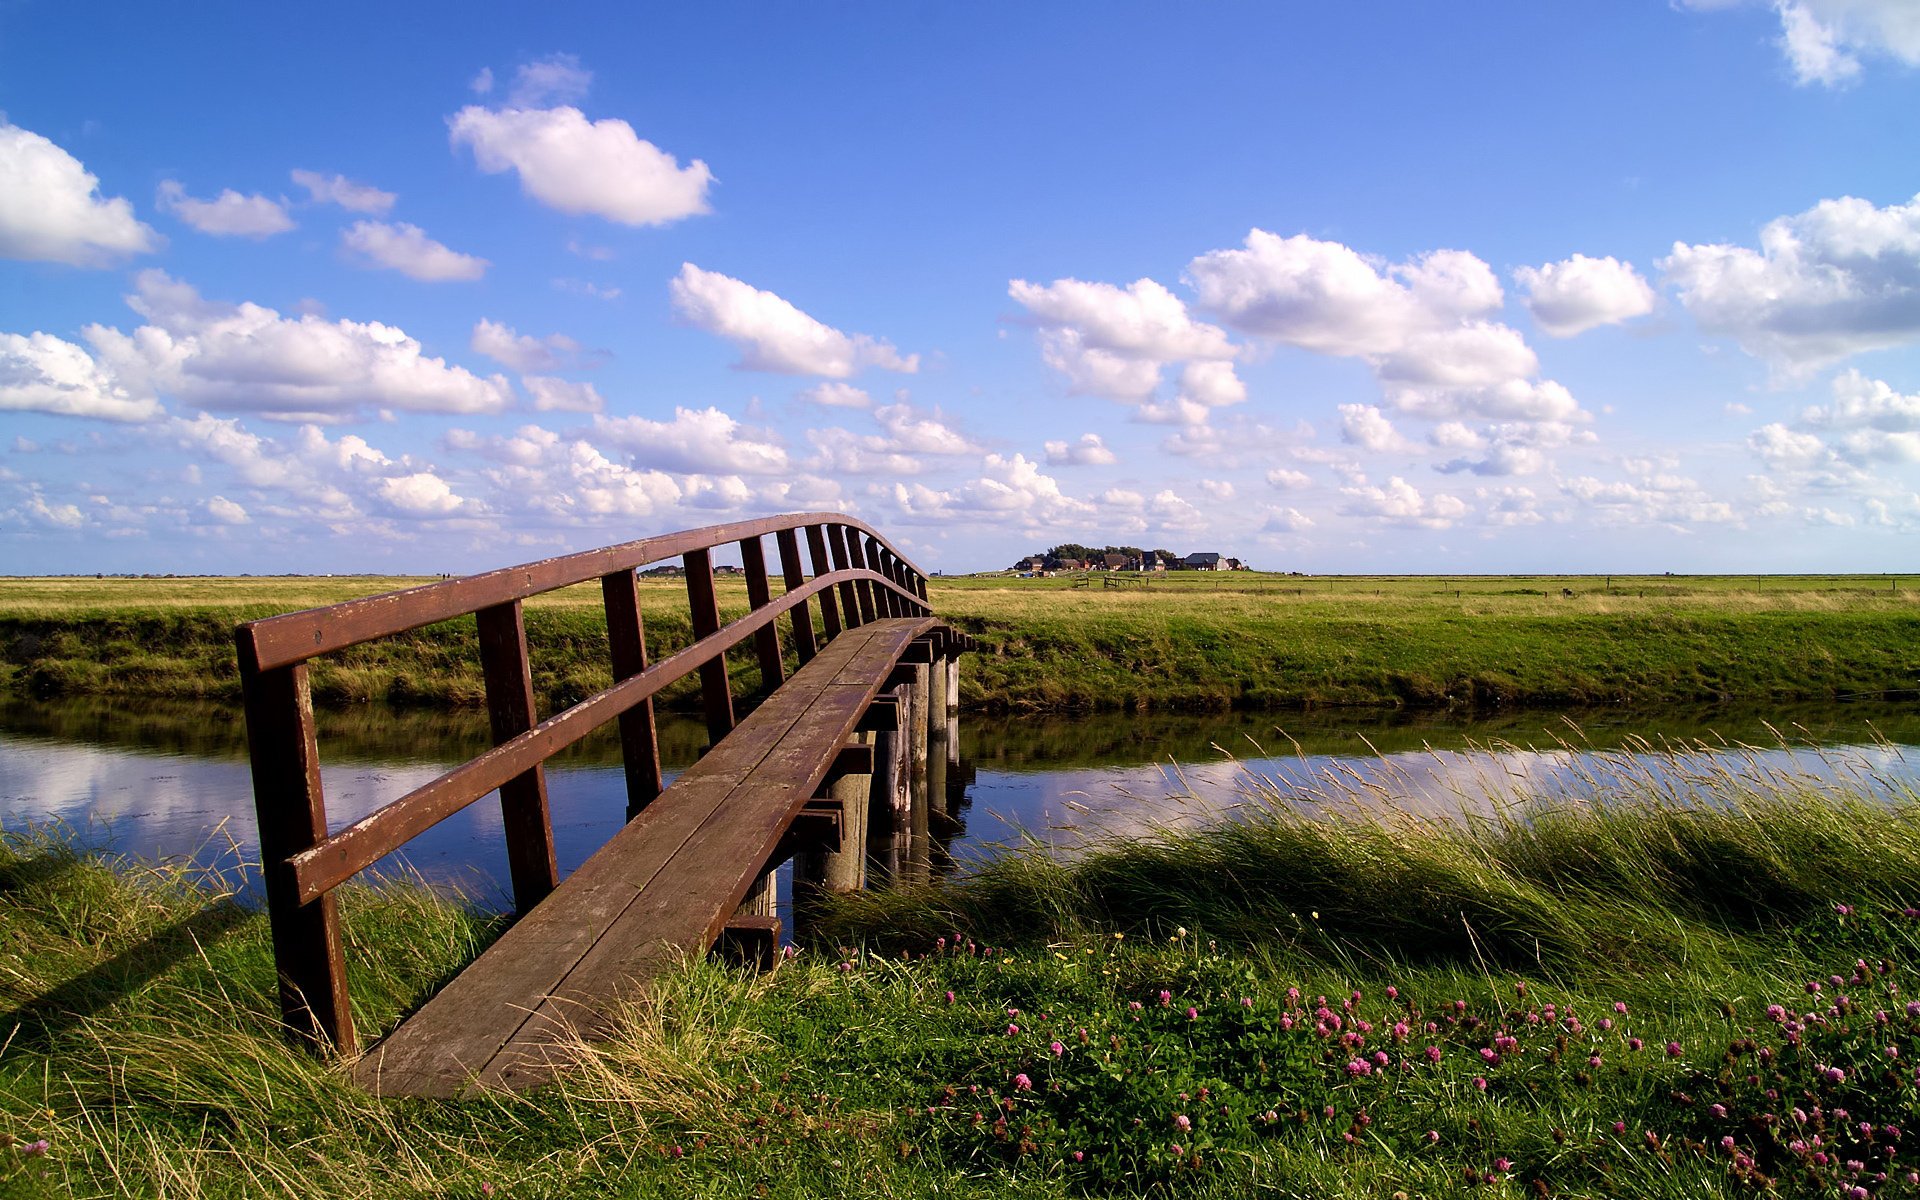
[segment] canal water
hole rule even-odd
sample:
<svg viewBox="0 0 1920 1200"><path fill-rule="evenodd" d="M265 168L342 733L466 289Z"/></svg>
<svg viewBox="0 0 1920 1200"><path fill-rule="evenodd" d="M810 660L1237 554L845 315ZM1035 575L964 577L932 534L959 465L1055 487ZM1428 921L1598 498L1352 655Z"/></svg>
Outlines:
<svg viewBox="0 0 1920 1200"><path fill-rule="evenodd" d="M1543 711L1472 717L1445 714L1321 713L962 718L959 768L949 772L946 812L932 820L932 864L948 872L1025 843L1069 855L1102 838L1227 819L1246 805L1386 805L1433 814L1486 813L1529 803L1603 801L1623 782L1681 803L1744 786L1835 787L1892 800L1920 792L1920 713L1913 705L1855 702L1791 708ZM91 699L50 703L0 702L0 830L53 824L84 846L150 859L237 867L258 854L243 722L236 706ZM337 830L487 747L486 719L479 714L359 709L318 714L322 770L330 820ZM626 803L617 740L605 731L550 763L548 779L557 855L562 872L574 869L616 830ZM407 870L491 906L505 906L506 865L498 806L489 797L414 840L377 870ZM699 721L661 716L662 758L670 774L692 760L706 741Z"/></svg>

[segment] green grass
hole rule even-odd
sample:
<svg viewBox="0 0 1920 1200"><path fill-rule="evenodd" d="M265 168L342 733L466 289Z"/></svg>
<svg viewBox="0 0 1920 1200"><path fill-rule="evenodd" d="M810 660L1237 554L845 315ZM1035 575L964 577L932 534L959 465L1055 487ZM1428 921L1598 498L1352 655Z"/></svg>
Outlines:
<svg viewBox="0 0 1920 1200"><path fill-rule="evenodd" d="M816 918L806 950L767 976L689 962L548 1089L458 1102L374 1101L276 1037L265 922L232 901L233 879L177 866L93 861L46 833L0 835L0 1196L942 1196L1833 1195L1857 1183L1875 1195L1908 1196L1920 1022L1905 1006L1920 987L1920 797L1866 799L1710 767L1695 773L1696 807L1661 802L1666 775L1621 769L1590 804L1551 801L1445 822L1350 805L1309 818L1271 796L1232 824L1104 844L1065 862L1019 854L937 888L849 897ZM476 952L491 922L405 880L349 889L343 898L357 1022L381 1030Z"/></svg>
<svg viewBox="0 0 1920 1200"><path fill-rule="evenodd" d="M1258 710L1353 705L1434 708L1806 700L1920 689L1920 577L1612 577L1424 577L1308 579L1281 575L1176 573L1142 588L1075 587L1076 579L936 578L931 603L983 644L963 668L962 701L976 711ZM0 691L39 697L121 694L237 698L231 628L240 621L359 596L418 580L297 578L156 580L0 579ZM484 698L470 619L385 639L315 661L316 699L334 705L373 700L441 707L477 705ZM530 603L527 618L537 694L549 713L608 684L607 642L596 588L574 588ZM649 640L656 656L685 645L691 634L682 587L650 580L642 586ZM737 693L751 693L758 675L749 648L731 658ZM728 615L747 610L743 582L723 576L719 594ZM669 705L692 705L697 689L688 685L666 699Z"/></svg>

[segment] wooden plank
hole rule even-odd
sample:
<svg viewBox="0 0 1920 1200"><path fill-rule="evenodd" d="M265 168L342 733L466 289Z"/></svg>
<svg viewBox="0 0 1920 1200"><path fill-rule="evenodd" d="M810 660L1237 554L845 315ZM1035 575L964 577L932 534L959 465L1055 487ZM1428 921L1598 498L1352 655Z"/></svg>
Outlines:
<svg viewBox="0 0 1920 1200"><path fill-rule="evenodd" d="M716 633L721 626L709 550L697 549L683 556L693 636L698 640ZM734 714L724 653L700 666L703 706L712 744L718 744L734 726Z"/></svg>
<svg viewBox="0 0 1920 1200"><path fill-rule="evenodd" d="M829 574L835 569L828 556L827 545L824 527L810 524L807 528L808 549L816 578ZM821 593L822 622L826 639L830 641L841 633L840 607L832 588Z"/></svg>
<svg viewBox="0 0 1920 1200"><path fill-rule="evenodd" d="M487 696L492 736L496 746L507 743L535 726L535 705L521 601L516 600L478 612L479 649ZM542 762L536 763L499 786L510 873L517 911L524 914L554 889L558 879Z"/></svg>
<svg viewBox="0 0 1920 1200"><path fill-rule="evenodd" d="M262 865L283 1018L291 1035L317 1048L352 1055L357 1045L349 1006L342 935L335 898L329 894L303 904L291 858L328 836L308 673L304 664L259 671L243 659L241 672Z"/></svg>
<svg viewBox="0 0 1920 1200"><path fill-rule="evenodd" d="M769 578L762 540L758 536L740 541L739 546L742 556L750 609L756 610L766 607L771 599ZM785 681L785 672L777 625L771 622L753 634L761 677L762 693L770 693Z"/></svg>
<svg viewBox="0 0 1920 1200"><path fill-rule="evenodd" d="M520 921L418 1013L386 1039L355 1070L362 1083L385 1094L453 1095L529 1022L536 1005L552 992L686 840L704 826L746 775L791 728L792 720L781 720L770 701L727 740L726 751L695 764L637 820L624 827L577 871L551 900ZM800 699L849 665L864 638L832 642L812 666L779 693Z"/></svg>
<svg viewBox="0 0 1920 1200"><path fill-rule="evenodd" d="M795 530L788 528L777 531L776 540L785 591L791 592L801 587L806 582ZM791 620L797 659L802 666L816 654L816 635L809 606L803 601L792 611Z"/></svg>
<svg viewBox="0 0 1920 1200"><path fill-rule="evenodd" d="M635 574L630 568L602 576L602 591L608 629L612 674L616 683L639 675L648 666L644 626ZM653 701L649 696L621 713L618 718L628 799L626 816L630 821L665 787L659 759L657 730Z"/></svg>

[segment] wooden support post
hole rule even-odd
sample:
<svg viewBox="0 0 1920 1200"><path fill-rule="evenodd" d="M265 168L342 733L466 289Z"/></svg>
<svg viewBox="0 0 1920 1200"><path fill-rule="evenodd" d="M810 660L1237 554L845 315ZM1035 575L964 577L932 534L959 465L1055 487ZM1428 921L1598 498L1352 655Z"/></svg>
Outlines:
<svg viewBox="0 0 1920 1200"><path fill-rule="evenodd" d="M907 810L907 841L904 859L905 876L911 882L926 882L928 877L928 832L930 792L929 754L930 748L931 678L934 669L931 664L918 664L911 667L915 681L911 686L910 723L907 738L909 792Z"/></svg>
<svg viewBox="0 0 1920 1200"><path fill-rule="evenodd" d="M825 531L822 526L807 526L808 547L814 575L818 576L831 573L835 569L828 553ZM841 633L840 607L833 587L820 593L823 627L826 640L830 641Z"/></svg>
<svg viewBox="0 0 1920 1200"><path fill-rule="evenodd" d="M720 619L709 550L701 549L687 552L683 557L689 600L693 637L697 641L719 631ZM734 719L725 655L721 654L700 667L703 702L711 743L716 744L733 729Z"/></svg>
<svg viewBox="0 0 1920 1200"><path fill-rule="evenodd" d="M757 610L771 602L770 586L762 539L758 536L742 540L739 544L742 556L750 608ZM776 624L770 623L754 633L757 660L761 673L761 695L771 694L785 679L784 665Z"/></svg>
<svg viewBox="0 0 1920 1200"><path fill-rule="evenodd" d="M838 851L820 853L815 861L796 861L795 877L797 890L803 878L829 890L844 892L858 890L865 886L865 868L868 804L872 774L853 771L834 778L829 786L829 798L840 805L842 813L841 844ZM855 733L852 739L857 744L872 748L875 735ZM800 907L802 895L796 890L796 911Z"/></svg>
<svg viewBox="0 0 1920 1200"><path fill-rule="evenodd" d="M350 1056L358 1050L348 998L342 935L335 896L329 892L302 906L289 858L328 836L308 673L304 663L259 672L244 629L237 635L263 871L283 1019L291 1036L317 1049Z"/></svg>
<svg viewBox="0 0 1920 1200"><path fill-rule="evenodd" d="M653 699L649 697L621 714L618 719L627 787L627 820L637 816L663 789ZM613 678L617 682L639 673L647 664L646 642L635 574L631 569L603 576L601 581L607 621Z"/></svg>
<svg viewBox="0 0 1920 1200"><path fill-rule="evenodd" d="M957 766L959 762L960 742L958 729L959 711L959 655L955 653L945 660L944 667L947 679L946 690L946 720L948 728L948 764Z"/></svg>
<svg viewBox="0 0 1920 1200"><path fill-rule="evenodd" d="M499 745L531 729L537 720L521 602L516 600L477 611L479 648L494 744ZM536 765L499 787L510 872L517 911L523 915L554 889L558 882L543 764Z"/></svg>
<svg viewBox="0 0 1920 1200"><path fill-rule="evenodd" d="M788 528L776 531L776 543L781 566L784 590L791 592L804 585L805 578L795 529ZM790 614L794 643L798 662L803 666L817 654L816 632L808 602L802 601Z"/></svg>
<svg viewBox="0 0 1920 1200"><path fill-rule="evenodd" d="M764 914L748 914L743 911L727 922L712 952L723 961L737 967L753 967L763 971L772 971L778 964L778 945L782 930L781 922L771 912Z"/></svg>
<svg viewBox="0 0 1920 1200"><path fill-rule="evenodd" d="M868 804L867 844L871 886L889 884L900 876L904 845L910 831L910 767L908 744L913 700L910 687L900 687L893 693L897 698L892 725L881 728L876 735L875 768Z"/></svg>

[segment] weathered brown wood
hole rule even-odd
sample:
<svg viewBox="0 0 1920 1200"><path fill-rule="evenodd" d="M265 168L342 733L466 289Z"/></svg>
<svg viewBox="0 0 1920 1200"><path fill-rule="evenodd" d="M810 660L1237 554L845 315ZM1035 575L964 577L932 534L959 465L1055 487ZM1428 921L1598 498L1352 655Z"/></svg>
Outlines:
<svg viewBox="0 0 1920 1200"><path fill-rule="evenodd" d="M763 544L759 537L742 540L739 545L742 556L750 609L756 610L766 607L771 600L770 585ZM784 682L785 672L777 625L771 622L753 634L762 682L762 692L770 692Z"/></svg>
<svg viewBox="0 0 1920 1200"><path fill-rule="evenodd" d="M836 524L826 526L826 534L834 566L836 572L855 570L857 566L850 552L845 527ZM854 581L840 585L840 601L846 627L858 627L864 620L860 598L862 586Z"/></svg>
<svg viewBox="0 0 1920 1200"><path fill-rule="evenodd" d="M819 525L806 526L809 553L816 578L830 574L835 568L829 558L824 528ZM832 588L820 594L823 627L825 638L830 641L841 633L840 607Z"/></svg>
<svg viewBox="0 0 1920 1200"><path fill-rule="evenodd" d="M696 641L716 633L721 625L709 551L705 548L690 551L683 556L693 635ZM712 744L718 744L734 726L734 715L725 656L720 655L700 666L703 707Z"/></svg>
<svg viewBox="0 0 1920 1200"><path fill-rule="evenodd" d="M833 642L739 727L720 749L693 766L637 819L624 827L543 905L519 922L438 996L360 1062L354 1074L365 1084L387 1094L453 1095L475 1078L483 1087L522 1086L550 1075L553 1040L570 1024L585 1027L646 974L624 975L613 960L665 963L675 954L708 946L759 875L756 870L824 778L869 697L897 653L926 623L922 620L885 624ZM640 919L643 896L667 924ZM626 940L651 935L654 951ZM648 889L654 879L672 879L674 884Z"/></svg>
<svg viewBox="0 0 1920 1200"><path fill-rule="evenodd" d="M876 594L877 585L868 578L862 578L855 586L862 622L870 622L886 615L883 602ZM850 529L844 531L849 560L856 570L870 573L873 569L866 557L866 552L858 532Z"/></svg>
<svg viewBox="0 0 1920 1200"><path fill-rule="evenodd" d="M534 697L521 602L516 600L477 612L479 650L486 689L492 737L497 747L532 729L535 723ZM558 878L542 763L536 763L499 786L510 874L517 911L524 914L553 890Z"/></svg>
<svg viewBox="0 0 1920 1200"><path fill-rule="evenodd" d="M873 747L863 743L851 743L840 748L835 757L823 782L824 787L840 777L853 774L870 774L873 767Z"/></svg>
<svg viewBox="0 0 1920 1200"><path fill-rule="evenodd" d="M805 577L795 530L788 527L777 532L776 541L785 591L792 592L804 585ZM817 649L816 634L809 605L803 601L792 611L791 618L796 656L801 666L811 660Z"/></svg>
<svg viewBox="0 0 1920 1200"><path fill-rule="evenodd" d="M857 728L859 732L876 732L893 728L899 719L898 710L901 704L899 697L890 693L875 696L860 718ZM890 674L882 686L897 687L898 681Z"/></svg>
<svg viewBox="0 0 1920 1200"><path fill-rule="evenodd" d="M357 1045L348 1001L343 944L336 900L330 894L303 904L290 858L328 836L307 667L303 663L261 671L242 650L241 673L266 896L283 1018L291 1035L317 1048L352 1055Z"/></svg>
<svg viewBox="0 0 1920 1200"><path fill-rule="evenodd" d="M873 533L859 520L839 513L809 513L759 519L691 530L522 565L246 623L239 627L243 653L262 670L294 663L375 638L470 614L485 608L684 555L690 549L709 548L753 536L822 523Z"/></svg>
<svg viewBox="0 0 1920 1200"><path fill-rule="evenodd" d="M740 914L729 920L713 950L724 960L742 966L751 965L762 971L772 971L778 963L778 946L782 931L782 921L770 914Z"/></svg>
<svg viewBox="0 0 1920 1200"><path fill-rule="evenodd" d="M616 683L632 678L645 670L647 655L644 627L635 574L629 568L602 577L602 591L608 629L612 674ZM631 820L665 787L659 759L657 731L653 703L649 696L618 716L628 800L626 817Z"/></svg>

